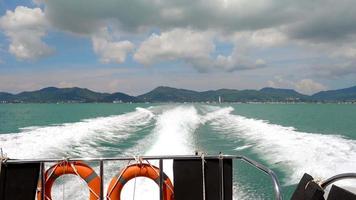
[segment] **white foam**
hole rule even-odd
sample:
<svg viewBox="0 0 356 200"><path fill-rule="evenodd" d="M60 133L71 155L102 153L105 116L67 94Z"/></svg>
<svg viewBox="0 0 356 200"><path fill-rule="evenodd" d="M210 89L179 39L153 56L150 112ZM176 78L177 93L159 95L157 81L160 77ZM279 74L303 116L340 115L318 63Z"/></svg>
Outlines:
<svg viewBox="0 0 356 200"><path fill-rule="evenodd" d="M194 132L199 126L201 122L201 116L199 116L194 106L179 106L172 108L168 108L161 113L157 118L156 124L150 139L153 143L152 146L147 149L144 154L147 155L181 155L192 154L194 151ZM159 189L154 182L146 178L136 179L136 186L135 195L136 199L154 200L159 199ZM122 193L122 199L132 199L135 181L132 180L127 183ZM163 162L164 170L173 183L173 171L172 167L174 162L167 160ZM150 161L151 164L158 166L158 162Z"/></svg>
<svg viewBox="0 0 356 200"><path fill-rule="evenodd" d="M33 158L48 157L59 158L63 155L70 156L86 157L90 156L97 157L109 152L115 152L115 148L103 146L103 143L108 144L115 144L128 137L142 128L149 124L154 115L149 110L142 108L136 108L136 111L120 115L87 119L79 122L43 127L28 127L22 128L20 133L16 133L0 135L0 145L10 158ZM78 177L71 175L66 175L59 178L54 185L52 191L53 199L88 199L89 194L87 188L86 183ZM98 169L95 168L98 174Z"/></svg>
<svg viewBox="0 0 356 200"><path fill-rule="evenodd" d="M238 151L239 151L250 148L254 145L244 145L242 146L236 147L235 150Z"/></svg>
<svg viewBox="0 0 356 200"><path fill-rule="evenodd" d="M32 158L68 156L78 156L82 157L91 156L98 156L104 152L105 152L105 147L100 147L99 143L110 143L117 142L127 137L134 132L140 127L149 123L153 116L153 114L148 110L138 107L136 111L130 113L114 116L89 119L78 122L44 127L24 127L20 133L2 134L0 136L0 145L10 158Z"/></svg>
<svg viewBox="0 0 356 200"><path fill-rule="evenodd" d="M270 163L270 166L281 167L283 168L288 177L285 181L286 184L293 184L298 182L304 172L308 173L315 177L323 179L328 178L334 175L341 173L351 172L355 170L356 162L356 141L337 135L327 135L301 132L297 131L292 127L285 127L278 125L272 124L267 121L252 119L237 115L227 114L216 118L211 124L219 131L231 138L241 138L253 145L252 149L261 155L261 157Z"/></svg>
<svg viewBox="0 0 356 200"><path fill-rule="evenodd" d="M194 151L194 141L193 134L196 128L198 128L201 122L200 117L197 112L194 106L179 106L172 109L166 111L161 114L157 119L156 125L154 130L155 142L151 148L146 152L146 155L157 155L192 154Z"/></svg>

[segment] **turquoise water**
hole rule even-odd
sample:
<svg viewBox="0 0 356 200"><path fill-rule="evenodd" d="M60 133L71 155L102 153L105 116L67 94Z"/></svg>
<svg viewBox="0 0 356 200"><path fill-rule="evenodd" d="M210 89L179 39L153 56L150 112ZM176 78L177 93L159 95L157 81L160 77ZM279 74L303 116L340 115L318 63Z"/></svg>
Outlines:
<svg viewBox="0 0 356 200"><path fill-rule="evenodd" d="M283 186L283 196L288 199L303 173L307 172L316 177L326 178L339 173L354 171L356 164L356 105L322 104L221 104L217 105L197 104L0 104L0 145L10 158L35 158L73 156L85 156L96 157L100 156L182 154L192 154L196 150L204 151L210 154L216 154L220 152L227 154L241 154L256 160L268 166L276 172ZM234 194L237 199L271 199L273 195L269 177L240 161L234 161ZM107 177L111 176L117 170L114 165L109 164ZM66 197L80 198L70 194ZM167 169L167 173L171 175L171 169ZM67 193L72 192L67 187Z"/></svg>

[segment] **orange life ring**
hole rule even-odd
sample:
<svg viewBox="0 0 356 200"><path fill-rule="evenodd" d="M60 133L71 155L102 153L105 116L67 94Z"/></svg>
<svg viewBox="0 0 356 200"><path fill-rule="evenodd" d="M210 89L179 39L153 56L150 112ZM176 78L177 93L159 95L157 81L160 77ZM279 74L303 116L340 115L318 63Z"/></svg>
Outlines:
<svg viewBox="0 0 356 200"><path fill-rule="evenodd" d="M47 200L51 200L51 191L53 184L57 178L63 175L68 174L72 174L80 176L82 179L86 181L89 188L90 194L89 200L97 200L99 199L100 191L100 184L101 180L100 178L92 168L83 162L61 162L59 163L54 165L49 168L45 173L45 199ZM37 200L41 200L41 191L40 189L37 193Z"/></svg>
<svg viewBox="0 0 356 200"><path fill-rule="evenodd" d="M159 168L156 167L149 164L143 163L138 163L140 164L136 164L130 165L128 166L112 179L109 185L107 193L107 199L110 200L119 200L122 198L120 197L123 186L130 180L137 177L146 177L151 179L155 181L158 185L160 180L159 172ZM163 187L163 199L166 200L174 200L173 185L172 183L166 174L163 174L164 178L163 177L164 182Z"/></svg>

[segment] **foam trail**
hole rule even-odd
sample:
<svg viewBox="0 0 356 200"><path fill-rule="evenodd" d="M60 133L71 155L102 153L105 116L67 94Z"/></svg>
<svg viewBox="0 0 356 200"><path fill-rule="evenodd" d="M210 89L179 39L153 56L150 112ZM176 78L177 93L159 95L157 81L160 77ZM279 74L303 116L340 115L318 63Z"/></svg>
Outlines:
<svg viewBox="0 0 356 200"><path fill-rule="evenodd" d="M136 108L136 111L120 115L87 119L80 122L71 123L67 123L59 125L43 127L28 127L21 129L23 132L17 133L0 135L0 145L10 158L39 158L47 157L58 158L64 156L90 157L91 156L96 157L110 153L119 151L115 145L124 140L134 133L149 125L154 116L152 112L143 108ZM67 175L60 178L54 185L52 192L54 199L60 199L65 193L65 198L72 199L88 199L88 194L86 184L84 181L72 175Z"/></svg>
<svg viewBox="0 0 356 200"><path fill-rule="evenodd" d="M201 122L200 117L197 112L194 106L180 106L164 112L157 120L155 129L154 130L155 138L155 142L153 146L146 152L146 155L164 155L191 154L194 150L194 140L193 135L194 131L198 128Z"/></svg>
<svg viewBox="0 0 356 200"><path fill-rule="evenodd" d="M0 145L10 158L29 158L58 157L62 155L79 156L83 157L88 156L96 156L100 155L101 151L105 151L105 149L101 149L98 143L109 143L114 141L116 142L128 137L132 132L136 131L136 129L149 123L153 116L153 114L147 110L139 108L136 111L121 115L106 117L102 117L91 119L87 119L80 122L71 123L67 123L59 125L43 127L29 127L22 129L21 133L1 134L0 137Z"/></svg>
<svg viewBox="0 0 356 200"><path fill-rule="evenodd" d="M235 148L235 150L239 151L247 149L252 147L252 145L245 145Z"/></svg>
<svg viewBox="0 0 356 200"><path fill-rule="evenodd" d="M153 141L153 145L146 150L145 155L181 155L192 154L194 151L194 139L193 133L199 126L201 122L200 118L194 106L180 106L163 111L157 118L155 129L154 127L150 141ZM159 199L158 187L154 182L146 178L136 179L136 199L154 200ZM123 199L132 199L134 185L135 181L129 181L125 186L125 188L122 193ZM170 178L173 182L173 161L164 161L164 171ZM158 166L158 162L151 161L151 164Z"/></svg>
<svg viewBox="0 0 356 200"><path fill-rule="evenodd" d="M276 124L272 124L267 121L247 118L242 116L226 113L217 117L210 122L213 128L233 139L240 138L253 145L252 149L258 153L273 166L282 166L288 176L288 180L285 180L286 184L293 184L298 182L303 173L307 172L311 174L315 177L319 177L324 179L340 173L351 172L355 169L356 163L356 141L336 135L327 135L308 133L296 131L293 127L284 127ZM231 112L234 109L229 108Z"/></svg>

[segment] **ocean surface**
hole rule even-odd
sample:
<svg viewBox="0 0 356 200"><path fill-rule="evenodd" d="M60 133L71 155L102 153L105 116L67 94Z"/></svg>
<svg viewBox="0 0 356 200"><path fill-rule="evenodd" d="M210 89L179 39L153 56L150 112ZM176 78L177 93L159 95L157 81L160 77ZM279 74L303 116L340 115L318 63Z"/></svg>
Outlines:
<svg viewBox="0 0 356 200"><path fill-rule="evenodd" d="M289 199L304 171L323 180L338 173L355 172L356 162L356 105L334 104L0 104L0 146L9 158L47 158L80 157L130 156L141 155L180 155L193 154L197 150L212 154L240 154L261 162L276 172L281 182L284 199ZM234 199L273 199L272 183L269 177L241 161L234 161ZM85 183L75 176L68 175L60 177L53 190L53 199L89 199ZM136 181L131 180L124 188L123 199L158 199L158 188L153 181L141 178ZM105 184L107 185L110 180L128 162L105 162ZM172 178L172 161L166 161L164 171ZM356 181L340 183L348 187L356 185ZM98 171L98 163L91 163L94 168Z"/></svg>

